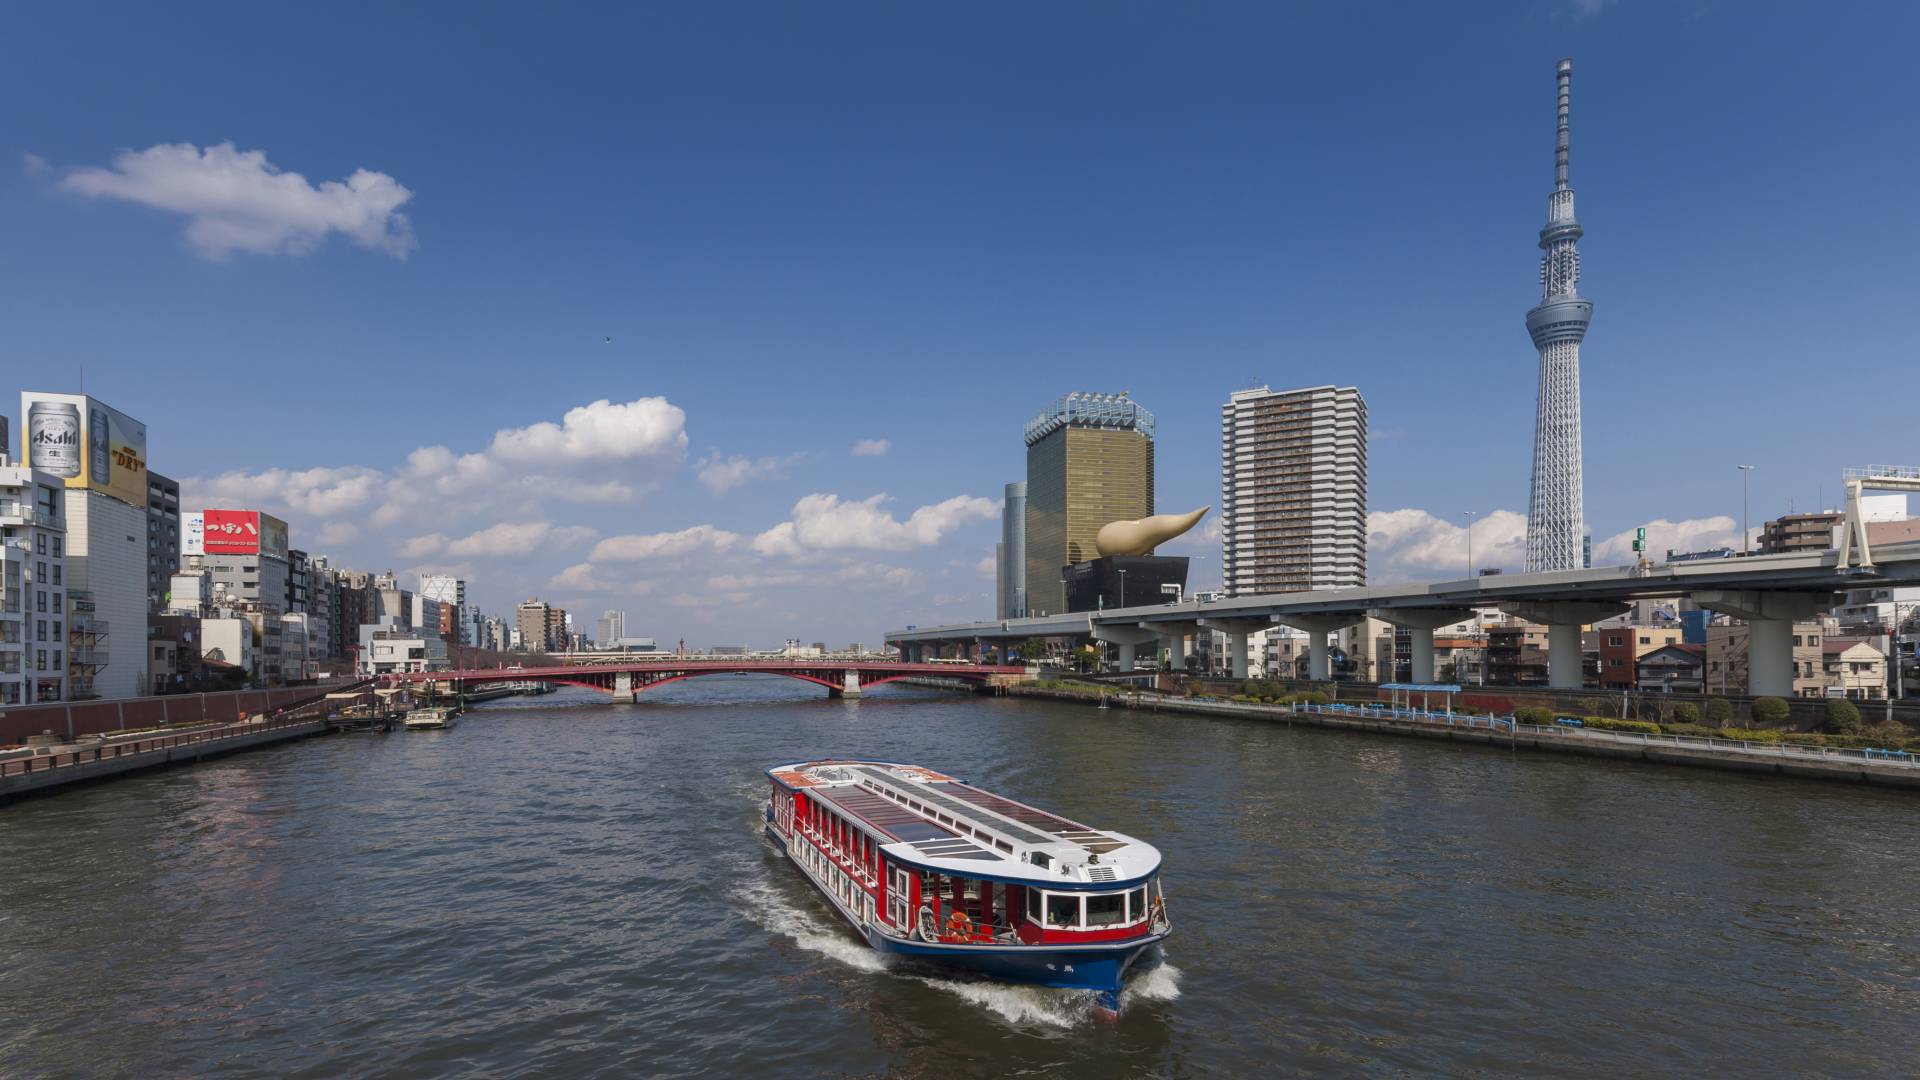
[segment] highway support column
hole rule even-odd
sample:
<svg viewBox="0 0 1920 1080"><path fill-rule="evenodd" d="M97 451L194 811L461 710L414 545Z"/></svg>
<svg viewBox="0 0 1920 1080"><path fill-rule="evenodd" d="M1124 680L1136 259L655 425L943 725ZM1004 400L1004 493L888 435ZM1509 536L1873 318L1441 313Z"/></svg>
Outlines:
<svg viewBox="0 0 1920 1080"><path fill-rule="evenodd" d="M1140 622L1140 628L1154 631L1165 645L1168 655L1167 670L1183 672L1186 666L1186 644L1187 638L1200 632L1200 625L1196 622Z"/></svg>
<svg viewBox="0 0 1920 1080"><path fill-rule="evenodd" d="M1410 655L1410 681L1417 684L1432 684L1436 682L1433 638L1434 630L1441 626L1465 621L1473 616L1473 611L1465 608L1430 608L1426 609L1381 609L1370 612L1370 616L1408 630L1411 638Z"/></svg>
<svg viewBox="0 0 1920 1080"><path fill-rule="evenodd" d="M1327 635L1363 621L1360 616L1336 614L1328 615L1290 615L1276 616L1276 620L1306 633L1309 639L1309 678L1314 681L1326 681L1330 679L1330 662Z"/></svg>
<svg viewBox="0 0 1920 1080"><path fill-rule="evenodd" d="M1269 629L1273 620L1265 618L1203 618L1198 621L1201 627L1224 632L1228 636L1232 678L1247 679L1249 670L1249 638L1252 633Z"/></svg>
<svg viewBox="0 0 1920 1080"><path fill-rule="evenodd" d="M1715 612L1744 620L1748 625L1748 695L1792 698L1794 671L1792 629L1795 622L1810 619L1835 607L1843 598L1833 592L1764 592L1756 590L1716 590L1693 593L1694 602Z"/></svg>
<svg viewBox="0 0 1920 1080"><path fill-rule="evenodd" d="M1159 636L1155 631L1135 626L1101 624L1096 622L1090 627L1093 640L1116 645L1118 653L1117 671L1131 671L1135 669L1137 646L1156 642Z"/></svg>
<svg viewBox="0 0 1920 1080"><path fill-rule="evenodd" d="M1616 602L1590 601L1550 601L1530 604L1503 604L1501 609L1509 614L1548 626L1548 685L1555 689L1581 689L1584 685L1584 653L1581 637L1582 627L1630 611L1630 605Z"/></svg>

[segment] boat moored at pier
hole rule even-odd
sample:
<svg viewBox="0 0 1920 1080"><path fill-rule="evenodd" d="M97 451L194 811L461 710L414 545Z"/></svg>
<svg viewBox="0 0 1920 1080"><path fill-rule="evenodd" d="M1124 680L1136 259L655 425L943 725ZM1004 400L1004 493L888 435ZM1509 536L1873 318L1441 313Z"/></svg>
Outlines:
<svg viewBox="0 0 1920 1080"><path fill-rule="evenodd" d="M1115 1009L1126 972L1144 951L1166 939L1171 929L1159 880L1162 856L1153 846L1115 831L1095 829L919 766L875 761L821 760L771 768L766 831L851 926L875 949L1007 980L1099 992L1103 1007Z"/></svg>

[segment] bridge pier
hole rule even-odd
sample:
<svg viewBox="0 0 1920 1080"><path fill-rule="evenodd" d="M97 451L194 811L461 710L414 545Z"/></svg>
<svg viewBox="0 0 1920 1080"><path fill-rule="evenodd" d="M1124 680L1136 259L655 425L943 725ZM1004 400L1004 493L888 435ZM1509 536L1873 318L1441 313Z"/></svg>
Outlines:
<svg viewBox="0 0 1920 1080"><path fill-rule="evenodd" d="M1327 635L1362 621L1359 617L1351 615L1290 615L1278 621L1308 634L1309 656L1309 679L1316 681L1328 681L1331 676Z"/></svg>
<svg viewBox="0 0 1920 1080"><path fill-rule="evenodd" d="M1141 622L1139 627L1157 632L1168 651L1167 670L1172 671L1186 671L1186 641L1189 636L1199 633L1200 627L1197 622Z"/></svg>
<svg viewBox="0 0 1920 1080"><path fill-rule="evenodd" d="M849 669L844 672L843 685L839 690L830 690L831 697L860 699L862 693L859 673L855 670Z"/></svg>
<svg viewBox="0 0 1920 1080"><path fill-rule="evenodd" d="M1248 677L1249 665L1248 658L1250 633L1267 629L1273 622L1269 619L1204 618L1198 621L1200 626L1212 630L1219 630L1228 635L1231 660L1230 672L1233 678L1244 679Z"/></svg>
<svg viewBox="0 0 1920 1080"><path fill-rule="evenodd" d="M637 702L637 692L633 684L633 672L616 672L614 676L614 689L612 699L614 703L632 704Z"/></svg>
<svg viewBox="0 0 1920 1080"><path fill-rule="evenodd" d="M1502 604L1501 610L1533 622L1546 624L1548 628L1548 684L1553 689L1581 689L1584 685L1584 653L1581 640L1581 631L1583 627L1630 610L1630 606L1622 603L1597 601L1553 601L1536 604Z"/></svg>
<svg viewBox="0 0 1920 1080"><path fill-rule="evenodd" d="M1433 638L1434 630L1441 626L1457 623L1472 617L1472 610L1463 608L1439 609L1383 609L1370 612L1371 617L1377 618L1409 631L1411 640L1410 655L1410 681L1419 684L1433 684L1436 680Z"/></svg>
<svg viewBox="0 0 1920 1080"><path fill-rule="evenodd" d="M1693 599L1704 608L1746 621L1749 628L1748 649L1748 695L1792 698L1794 671L1792 648L1792 626L1797 621L1808 620L1840 603L1841 595L1830 592L1763 592L1752 590L1715 590L1693 593Z"/></svg>
<svg viewBox="0 0 1920 1080"><path fill-rule="evenodd" d="M1116 645L1118 652L1117 670L1133 671L1136 664L1136 646L1148 644L1158 641L1158 635L1154 630L1138 627L1106 626L1096 624L1091 631L1093 638L1097 641Z"/></svg>

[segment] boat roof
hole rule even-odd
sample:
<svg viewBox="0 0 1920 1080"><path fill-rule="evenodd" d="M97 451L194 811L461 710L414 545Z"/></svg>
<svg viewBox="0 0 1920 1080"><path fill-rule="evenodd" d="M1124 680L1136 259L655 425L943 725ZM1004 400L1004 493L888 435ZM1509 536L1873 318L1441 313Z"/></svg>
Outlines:
<svg viewBox="0 0 1920 1080"><path fill-rule="evenodd" d="M839 808L845 816L871 831L892 860L959 876L1043 885L1055 889L1115 888L1143 879L1160 867L1159 851L1128 835L1094 828L974 786L954 777L918 766L886 762L832 759L774 767L767 773L783 786Z"/></svg>

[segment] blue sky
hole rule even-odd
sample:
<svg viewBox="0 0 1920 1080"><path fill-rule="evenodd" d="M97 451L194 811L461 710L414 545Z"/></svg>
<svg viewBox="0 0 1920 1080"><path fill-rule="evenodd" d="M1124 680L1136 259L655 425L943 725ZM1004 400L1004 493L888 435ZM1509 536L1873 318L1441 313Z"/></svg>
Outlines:
<svg viewBox="0 0 1920 1080"><path fill-rule="evenodd" d="M286 512L298 545L363 569L457 569L493 609L538 593L586 614L621 606L635 631L692 641L875 640L883 628L985 615L999 490L1024 472L1020 425L1067 389L1129 390L1159 416L1161 509L1218 503L1218 405L1242 385L1357 384L1370 403L1374 578L1385 581L1459 572L1461 510L1484 514L1475 547L1515 562L1527 492L1536 358L1524 332L1551 175L1553 61L1575 57L1572 168L1594 326L1584 351L1587 518L1605 557L1618 533L1655 522L1657 547L1737 538L1740 462L1754 462L1754 519L1835 499L1842 467L1920 459L1916 440L1915 93L1905 53L1920 24L1912 5L1668 2L1394 5L1146 4L474 6L460 13L345 3L319 9L50 5L16 11L0 48L8 169L0 173L0 341L10 388L86 389L148 423L152 466L187 481L189 498Z"/></svg>

